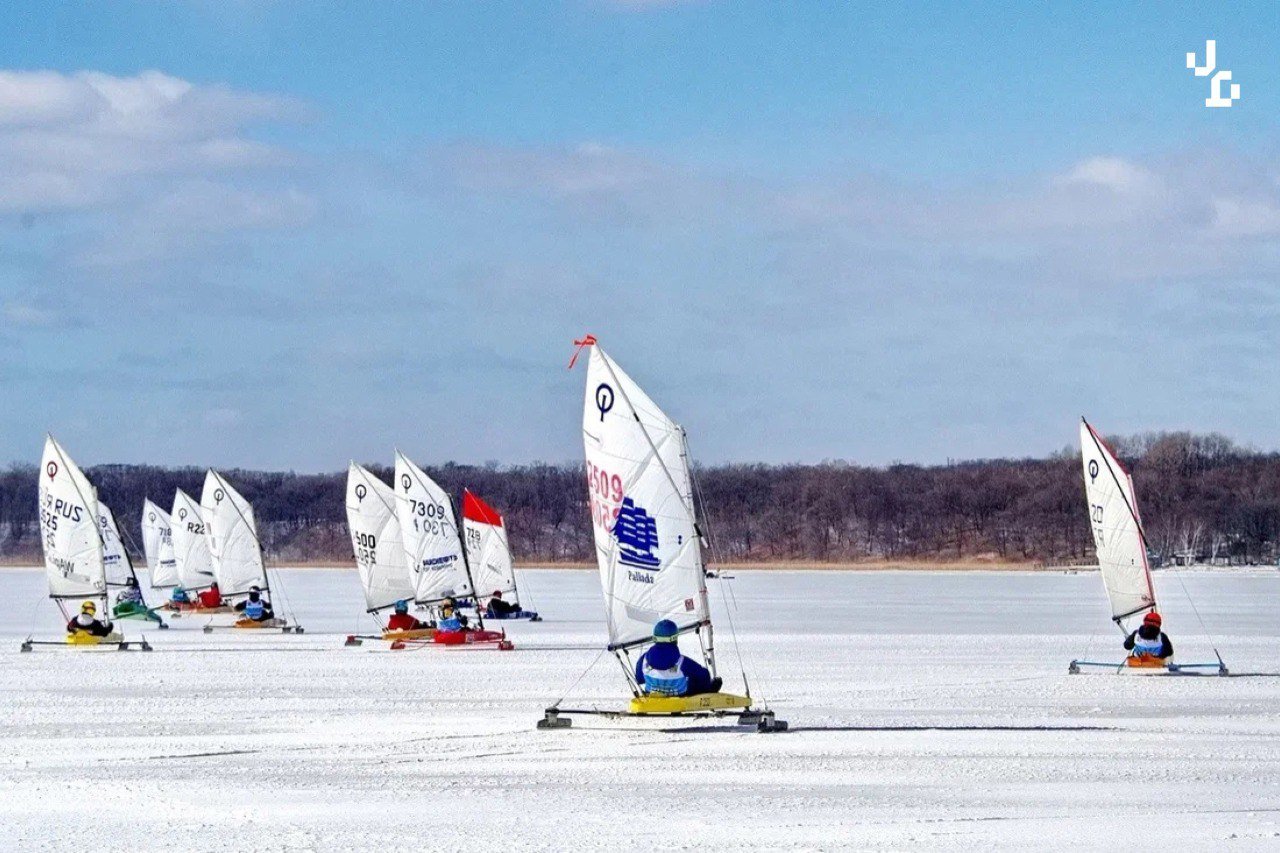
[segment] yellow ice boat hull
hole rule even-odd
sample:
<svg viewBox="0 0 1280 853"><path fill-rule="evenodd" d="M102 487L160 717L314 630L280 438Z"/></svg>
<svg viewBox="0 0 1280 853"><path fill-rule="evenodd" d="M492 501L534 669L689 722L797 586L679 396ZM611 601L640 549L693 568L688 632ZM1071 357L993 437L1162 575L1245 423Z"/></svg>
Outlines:
<svg viewBox="0 0 1280 853"><path fill-rule="evenodd" d="M708 693L682 697L654 696L645 695L633 698L630 703L629 710L631 714L686 714L709 713L746 709L753 703L750 697L724 693Z"/></svg>
<svg viewBox="0 0 1280 853"><path fill-rule="evenodd" d="M123 640L122 635L115 633L105 636L98 636L85 632L77 631L67 635L66 640L67 644L81 646L95 646L101 644L118 644Z"/></svg>
<svg viewBox="0 0 1280 853"><path fill-rule="evenodd" d="M429 640L433 638L435 633L435 629L429 628L424 629L402 630L392 630L384 631L382 635L382 640L393 642L397 641L418 640Z"/></svg>
<svg viewBox="0 0 1280 853"><path fill-rule="evenodd" d="M233 628L245 630L266 629L276 629L286 627L286 620L276 618L258 621L246 618L236 620L233 624Z"/></svg>

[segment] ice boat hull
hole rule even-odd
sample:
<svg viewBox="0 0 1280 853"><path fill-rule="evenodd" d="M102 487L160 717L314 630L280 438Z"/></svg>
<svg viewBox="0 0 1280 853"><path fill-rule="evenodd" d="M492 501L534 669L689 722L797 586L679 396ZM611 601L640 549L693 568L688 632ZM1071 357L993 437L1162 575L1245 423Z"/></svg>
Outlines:
<svg viewBox="0 0 1280 853"><path fill-rule="evenodd" d="M381 638L385 641L395 642L397 641L420 640L429 640L433 638L436 632L434 628L424 628L426 629L402 630L392 630L384 631Z"/></svg>
<svg viewBox="0 0 1280 853"><path fill-rule="evenodd" d="M78 646L117 645L123 641L123 637L118 631L105 636L99 636L80 631L67 634L66 641L67 645Z"/></svg>
<svg viewBox="0 0 1280 853"><path fill-rule="evenodd" d="M724 693L710 693L683 697L653 696L639 696L632 699L629 705L629 712L633 714L659 714L663 715L709 713L750 708L752 700L748 697Z"/></svg>
<svg viewBox="0 0 1280 853"><path fill-rule="evenodd" d="M1186 675L1214 674L1226 676L1230 673L1223 662L1179 664L1170 659L1161 659L1148 656L1131 656L1123 660L1114 662L1075 660L1070 663L1069 674L1080 674L1086 672L1135 676Z"/></svg>

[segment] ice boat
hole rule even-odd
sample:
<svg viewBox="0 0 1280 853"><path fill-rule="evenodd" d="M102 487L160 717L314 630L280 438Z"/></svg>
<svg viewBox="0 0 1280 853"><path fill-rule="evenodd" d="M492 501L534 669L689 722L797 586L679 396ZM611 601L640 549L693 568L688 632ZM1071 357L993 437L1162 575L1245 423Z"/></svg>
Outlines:
<svg viewBox="0 0 1280 853"><path fill-rule="evenodd" d="M169 627L155 610L147 606L132 560L125 545L121 530L111 509L99 499L98 506L100 530L103 543L104 568L108 592L113 589L124 590L131 587L138 590L139 600L135 602L118 598L110 613L111 618L144 620L154 623L163 630Z"/></svg>
<svg viewBox="0 0 1280 853"><path fill-rule="evenodd" d="M464 537L467 555L477 593L477 608L481 609L480 599L499 593L503 601L515 607L514 611L499 613L489 608L483 609L488 619L526 619L530 621L542 621L538 613L521 607L511 550L503 517L497 510L469 490L463 490L463 515Z"/></svg>
<svg viewBox="0 0 1280 853"><path fill-rule="evenodd" d="M590 509L608 631L608 646L626 674L632 700L622 709L564 708L558 703L547 709L538 728L567 728L573 715L600 715L608 717L735 717L766 732L786 728L769 709L755 707L744 682L744 694L712 693L675 697L647 695L635 675L635 653L650 644L655 623L667 618L677 625L677 636L696 640L699 658L714 678L716 674L714 636L702 554L703 536L696 512L685 432L608 356L591 335L579 342L570 368L584 349L589 351L582 424Z"/></svg>
<svg viewBox="0 0 1280 853"><path fill-rule="evenodd" d="M216 581L205 525L199 502L182 490L176 489L169 526L173 553L175 586L185 590L190 600L182 603L170 601L164 605L165 609L180 614L210 615L233 612L230 606L209 607L200 604L196 597L201 592L210 588Z"/></svg>
<svg viewBox="0 0 1280 853"><path fill-rule="evenodd" d="M1147 555L1148 547L1131 476L1108 445L1083 417L1079 428L1088 513L1100 570L1110 609L1111 619L1127 637L1126 620L1138 618L1157 609L1156 591ZM1116 662L1073 660L1069 666L1070 674L1092 671L1139 675L1167 675L1212 672L1225 675L1229 672L1219 656L1217 662L1180 664L1172 660L1133 654Z"/></svg>
<svg viewBox="0 0 1280 853"><path fill-rule="evenodd" d="M270 574L266 568L252 505L217 472L211 469L206 474L201 497L200 511L214 576L224 600L232 602L245 601L255 586L270 604L276 616L265 620L237 619L229 628L240 630L280 629L283 633L303 633L304 629L281 615L285 608L272 594ZM208 624L203 628L207 633L218 627L227 627Z"/></svg>
<svg viewBox="0 0 1280 853"><path fill-rule="evenodd" d="M38 498L41 539L50 598L54 600L65 622L70 622L82 603L92 601L99 619L111 620L105 536L114 520L100 503L95 488L51 434L46 438L38 476ZM28 652L36 645L67 648L151 649L145 639L138 643L126 642L119 632L100 637L81 631L70 631L59 641L38 641L29 637L21 644L21 651Z"/></svg>

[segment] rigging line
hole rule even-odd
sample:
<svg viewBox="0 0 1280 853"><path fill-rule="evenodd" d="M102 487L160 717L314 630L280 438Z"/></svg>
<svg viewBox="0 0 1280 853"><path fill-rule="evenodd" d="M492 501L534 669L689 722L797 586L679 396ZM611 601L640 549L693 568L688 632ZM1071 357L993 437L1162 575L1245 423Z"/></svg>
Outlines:
<svg viewBox="0 0 1280 853"><path fill-rule="evenodd" d="M1221 656L1217 648L1216 638L1210 631L1204 621L1196 605L1187 588L1180 572L1174 572L1175 576L1178 580L1183 592L1195 615L1203 632L1210 640L1211 646L1221 663Z"/></svg>
<svg viewBox="0 0 1280 853"><path fill-rule="evenodd" d="M707 527L706 532L708 547L714 561L719 563L717 542L713 532L711 519L703 493L700 480L691 460L687 433L682 429L682 442L694 494L692 496L695 502L695 524L697 519L696 508L701 507L702 515ZM730 627L731 637L741 676L745 687L748 683L746 670L748 668L742 645L738 639L734 614L737 610L736 594L733 589L731 581L722 575L719 579L721 587L721 596ZM766 703L765 695L769 692L761 680L761 703ZM703 586L706 583L704 568ZM759 672L752 666L753 671Z"/></svg>
<svg viewBox="0 0 1280 853"><path fill-rule="evenodd" d="M583 679L598 663L600 659L608 650L607 648L602 648L586 669L584 669L564 693L561 697L556 700L552 705L553 708L558 707L577 686Z"/></svg>

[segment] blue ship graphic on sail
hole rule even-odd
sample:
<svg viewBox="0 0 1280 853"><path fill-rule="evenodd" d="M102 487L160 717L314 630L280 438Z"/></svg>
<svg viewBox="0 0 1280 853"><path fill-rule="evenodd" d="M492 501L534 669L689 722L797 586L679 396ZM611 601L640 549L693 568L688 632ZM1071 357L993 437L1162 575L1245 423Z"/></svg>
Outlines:
<svg viewBox="0 0 1280 853"><path fill-rule="evenodd" d="M658 569L661 561L652 552L658 547L659 543L656 521L644 508L635 504L632 498L626 497L622 502L615 522L613 531L619 547L619 562L625 565L646 569Z"/></svg>

